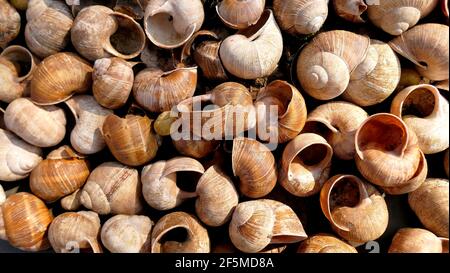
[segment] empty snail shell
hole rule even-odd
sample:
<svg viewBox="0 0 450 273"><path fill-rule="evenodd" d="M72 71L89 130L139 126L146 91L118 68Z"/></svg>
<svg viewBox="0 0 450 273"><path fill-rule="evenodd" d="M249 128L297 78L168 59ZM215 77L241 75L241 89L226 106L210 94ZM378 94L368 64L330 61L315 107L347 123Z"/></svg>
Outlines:
<svg viewBox="0 0 450 273"><path fill-rule="evenodd" d="M401 194L413 191L421 185L426 177L427 167L426 160L417 143L417 138L414 134L401 119L391 114L381 113L369 117L361 126L358 130L355 136L355 144L357 153L355 159L357 167L362 175L369 181L386 189L390 187L394 194Z"/></svg>
<svg viewBox="0 0 450 273"><path fill-rule="evenodd" d="M348 21L356 23L364 23L365 21L361 16L367 9L368 7L364 0L333 0L333 5L337 15L343 18Z"/></svg>
<svg viewBox="0 0 450 273"><path fill-rule="evenodd" d="M137 214L142 211L143 206L141 192L141 180L140 182L138 171L129 167L123 165L116 162L107 162L100 165L93 170L81 192L80 199L83 206L102 215L109 214L123 214L130 215Z"/></svg>
<svg viewBox="0 0 450 273"><path fill-rule="evenodd" d="M70 142L75 150L83 154L93 154L102 150L106 145L105 141L101 132L102 127L105 120L108 115L113 114L113 111L104 108L97 103L93 96L87 95L80 95L71 98L65 102L68 106L74 115L77 123L71 133Z"/></svg>
<svg viewBox="0 0 450 273"><path fill-rule="evenodd" d="M221 226L230 220L234 209L237 206L239 199L238 193L235 188L231 179L217 166L212 166L204 173L198 182L196 192L198 196L195 205L196 212L201 221L210 226Z"/></svg>
<svg viewBox="0 0 450 273"><path fill-rule="evenodd" d="M21 23L21 19L20 15L14 7L6 0L0 0L0 48L4 48L13 40L17 37L20 31Z"/></svg>
<svg viewBox="0 0 450 273"><path fill-rule="evenodd" d="M382 102L388 98L395 90L399 82L401 75L401 71L400 62L395 53L388 44L376 40L372 40L366 57L362 63L354 70L350 77L350 82L346 90L343 94L343 98L356 104L362 106L371 106Z"/></svg>
<svg viewBox="0 0 450 273"><path fill-rule="evenodd" d="M155 157L159 146L157 135L152 130L152 121L146 116L128 115L124 118L121 118L115 115L109 115L104 122L102 131L107 145L111 152L118 161L124 164L132 166L139 166L146 163Z"/></svg>
<svg viewBox="0 0 450 273"><path fill-rule="evenodd" d="M406 32L401 36L394 39L389 43L393 50L415 64L419 73L429 79L435 81L443 81L449 79L449 27L445 25L428 23L416 26Z"/></svg>
<svg viewBox="0 0 450 273"><path fill-rule="evenodd" d="M418 189L408 195L408 201L410 206L425 227L437 235L443 237L448 238L449 232L449 184L448 180L440 179L427 179Z"/></svg>
<svg viewBox="0 0 450 273"><path fill-rule="evenodd" d="M111 9L114 8L115 4L118 3L118 0L65 0L66 4L71 7L71 11L73 15L74 16L75 16L83 9L90 6L98 5L102 5L107 7Z"/></svg>
<svg viewBox="0 0 450 273"><path fill-rule="evenodd" d="M30 90L30 82L38 60L33 56L29 50L21 46L8 46L0 55L0 77L2 84L0 87L0 100L9 103L18 98L29 94Z"/></svg>
<svg viewBox="0 0 450 273"><path fill-rule="evenodd" d="M27 13L26 11L27 23L25 29L25 40L28 47L33 53L42 58L44 58L62 51L66 47L70 40L70 30L73 24L73 17L67 5L61 1L53 0L30 0L28 4Z"/></svg>
<svg viewBox="0 0 450 273"><path fill-rule="evenodd" d="M275 159L269 148L256 140L240 137L233 139L232 160L232 166L234 175L238 177L240 181L239 188L241 193L250 198L258 198L266 196L272 191L276 184L277 180L277 175Z"/></svg>
<svg viewBox="0 0 450 273"><path fill-rule="evenodd" d="M153 229L151 247L152 253L210 253L210 241L207 230L203 227L197 219L193 216L184 212L174 212L165 215L158 221ZM180 242L168 240L166 241L164 237L169 236L172 232L175 236L176 232L181 230L187 233L185 240Z"/></svg>
<svg viewBox="0 0 450 273"><path fill-rule="evenodd" d="M66 100L77 93L83 93L87 91L91 88L92 78L92 68L90 64L74 53L62 52L50 56L44 59L39 65L35 71L31 83L31 98L35 103L44 105L49 104L56 104Z"/></svg>
<svg viewBox="0 0 450 273"><path fill-rule="evenodd" d="M418 228L402 228L394 235L393 239L388 251L390 253L444 253L444 247L443 249L444 240L446 240L448 245L448 238L439 238L431 232L427 230Z"/></svg>
<svg viewBox="0 0 450 273"><path fill-rule="evenodd" d="M87 160L79 155L68 146L63 146L48 154L46 159L39 163L37 167L32 170L30 177L30 187L32 192L37 196L47 202L52 202L72 193L83 186L89 175L89 164Z"/></svg>
<svg viewBox="0 0 450 273"><path fill-rule="evenodd" d="M92 88L94 97L100 105L109 109L117 109L123 107L126 103L132 90L134 79L134 74L132 68L132 64L118 57L114 57L110 58L104 58L96 60L93 69L93 84Z"/></svg>
<svg viewBox="0 0 450 273"><path fill-rule="evenodd" d="M368 17L372 23L392 35L401 35L410 28L416 25L420 19L431 13L438 4L439 0L429 0L425 1L407 0L394 1L386 0L381 0L374 4L368 6Z"/></svg>
<svg viewBox="0 0 450 273"><path fill-rule="evenodd" d="M284 81L276 80L268 85L258 93L255 105L257 112L257 125L263 127L258 132L262 129L265 133L269 132L272 126L277 126L278 143L284 143L296 137L302 130L305 124L307 116L307 111L305 102L303 96L295 87ZM264 136L259 136L259 138L264 140Z"/></svg>
<svg viewBox="0 0 450 273"><path fill-rule="evenodd" d="M213 140L212 141L204 140L185 140L182 138L178 140L171 139L176 150L181 154L185 156L192 157L198 159L203 158L213 153L217 149L221 142Z"/></svg>
<svg viewBox="0 0 450 273"><path fill-rule="evenodd" d="M320 100L328 100L333 99L341 95L348 88L351 73L361 64L366 56L370 46L370 38L350 32L341 30L335 30L326 32L319 34L307 45L301 50L297 63L297 76L302 87L311 96Z"/></svg>
<svg viewBox="0 0 450 273"><path fill-rule="evenodd" d="M63 109L56 106L39 106L35 104L28 98L18 98L9 104L4 115L4 120L7 128L26 141L31 144L38 147L51 147L56 145L62 141L66 132L66 118Z"/></svg>
<svg viewBox="0 0 450 273"><path fill-rule="evenodd" d="M448 177L449 175L449 158L450 150L447 149L446 153L445 151L444 160L444 168L445 172L447 175Z"/></svg>
<svg viewBox="0 0 450 273"><path fill-rule="evenodd" d="M301 243L297 251L299 253L358 253L356 249L352 246L331 235L327 234L317 234L307 239Z"/></svg>
<svg viewBox="0 0 450 273"><path fill-rule="evenodd" d="M294 35L303 34L303 35L312 34L318 32L323 25L328 15L328 0L296 0L292 1L274 0L273 6L275 15L282 29L287 32Z"/></svg>
<svg viewBox="0 0 450 273"><path fill-rule="evenodd" d="M148 204L152 207L159 210L167 210L175 208L187 199L198 196L196 192L187 192L180 189L177 185L177 172L183 171L186 172L192 172L202 174L204 173L204 169L200 162L191 158L183 157L179 157L166 161L159 161L143 168L141 178L143 187L142 190L144 197Z"/></svg>
<svg viewBox="0 0 450 273"><path fill-rule="evenodd" d="M193 96L196 89L197 81L197 67L188 68L180 67L174 70L165 72L160 69L152 68L148 68L138 73L134 80L133 91L134 97L141 107L152 112L158 112L170 111L175 106L183 100Z"/></svg>
<svg viewBox="0 0 450 273"><path fill-rule="evenodd" d="M356 132L362 123L367 119L368 115L365 110L351 103L339 101L335 101L321 105L311 112L308 116L306 126L304 131L308 132L309 131L320 134L325 137L332 147L336 156L341 159L346 160L352 160L354 157L356 152L355 147L355 136ZM324 126L324 128L320 128L319 124Z"/></svg>
<svg viewBox="0 0 450 273"><path fill-rule="evenodd" d="M79 251L82 249L89 249L94 253L101 253L102 249L98 241L98 238L101 226L99 217L95 212L89 211L82 211L78 212L68 212L58 215L52 222L48 230L48 238L54 251L58 253L69 253L75 251Z"/></svg>
<svg viewBox="0 0 450 273"><path fill-rule="evenodd" d="M81 206L81 189L77 189L76 191L71 194L66 196L62 198L61 199L60 204L61 202L61 207L67 211L74 211L78 210Z"/></svg>
<svg viewBox="0 0 450 273"><path fill-rule="evenodd" d="M281 58L283 49L283 42L282 35L271 10L266 10L256 24L246 29L240 31L236 34L228 37L222 42L219 52L222 63L226 70L233 75L243 79L254 79L266 77L272 74L276 69Z"/></svg>
<svg viewBox="0 0 450 273"><path fill-rule="evenodd" d="M46 206L44 202L32 194L21 192L9 196L0 208L1 212L0 217L2 214L4 219L0 220L3 224L3 227L0 223L0 237L3 233L11 245L25 251L41 251L50 248L50 245L47 238L47 229L53 219L52 214Z"/></svg>
<svg viewBox="0 0 450 273"><path fill-rule="evenodd" d="M145 8L144 23L145 32L152 43L159 47L169 49L180 47L188 41L192 36L196 32L201 28L205 16L202 2L199 0L150 0Z"/></svg>
<svg viewBox="0 0 450 273"><path fill-rule="evenodd" d="M287 145L283 153L282 160L282 166L279 175L281 185L293 195L302 197L314 195L320 191L324 183L328 180L330 172L333 153L333 149L324 138L316 134L306 133L298 136Z"/></svg>
<svg viewBox="0 0 450 273"><path fill-rule="evenodd" d="M112 217L103 224L101 232L101 240L104 246L112 253L150 253L151 247L151 231L153 223L148 216L134 215L130 216L126 215L117 215Z"/></svg>
<svg viewBox="0 0 450 273"><path fill-rule="evenodd" d="M441 152L445 150L449 147L449 137L447 132L449 131L449 103L440 93L438 89L431 85L418 85L409 87L399 92L394 99L391 106L391 113L401 118L407 125L417 136L420 149L426 154L433 154Z"/></svg>
<svg viewBox="0 0 450 273"><path fill-rule="evenodd" d="M226 26L236 29L244 29L248 27L257 23L262 14L264 10L265 4L265 0L223 0L216 6L216 10L219 17Z"/></svg>
<svg viewBox="0 0 450 273"><path fill-rule="evenodd" d="M334 230L344 239L355 244L360 244L377 239L384 233L388 225L389 218L387 206L384 199L375 187L353 175L336 175L328 180L323 187L320 194L320 203L323 213L330 222Z"/></svg>
<svg viewBox="0 0 450 273"><path fill-rule="evenodd" d="M30 145L12 133L6 130L0 129L0 181L16 181L27 177L30 173L39 163L42 159L42 151L40 148Z"/></svg>

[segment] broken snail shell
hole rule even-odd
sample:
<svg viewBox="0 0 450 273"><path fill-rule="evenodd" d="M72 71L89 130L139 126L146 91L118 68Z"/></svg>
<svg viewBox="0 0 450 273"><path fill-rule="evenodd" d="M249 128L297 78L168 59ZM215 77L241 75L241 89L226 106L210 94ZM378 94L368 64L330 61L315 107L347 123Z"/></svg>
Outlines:
<svg viewBox="0 0 450 273"><path fill-rule="evenodd" d="M0 48L4 48L13 40L17 37L20 31L21 25L21 19L20 15L14 7L6 0L0 0Z"/></svg>
<svg viewBox="0 0 450 273"><path fill-rule="evenodd" d="M332 0L334 8L338 16L339 16L348 21L355 23L363 23L366 21L360 16L367 10L368 6L365 2L364 0Z"/></svg>
<svg viewBox="0 0 450 273"><path fill-rule="evenodd" d="M388 251L390 253L445 253L443 245L446 243L448 244L448 238L439 238L434 234L428 230L417 228L402 228L394 235L393 239Z"/></svg>
<svg viewBox="0 0 450 273"><path fill-rule="evenodd" d="M265 7L265 0L223 0L216 6L216 10L219 17L226 26L236 29L244 29L257 23L263 12Z"/></svg>
<svg viewBox="0 0 450 273"><path fill-rule="evenodd" d="M307 239L301 243L296 253L358 253L356 249L352 246L341 240L337 238L332 235L326 234L317 234Z"/></svg>

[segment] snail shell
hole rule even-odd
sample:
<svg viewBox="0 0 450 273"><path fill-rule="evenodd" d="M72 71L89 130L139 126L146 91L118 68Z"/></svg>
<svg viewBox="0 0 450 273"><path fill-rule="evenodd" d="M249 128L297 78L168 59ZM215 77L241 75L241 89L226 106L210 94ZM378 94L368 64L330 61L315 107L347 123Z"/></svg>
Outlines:
<svg viewBox="0 0 450 273"><path fill-rule="evenodd" d="M257 23L263 12L265 7L265 0L223 0L216 6L216 10L219 17L226 26L236 29L244 29Z"/></svg>
<svg viewBox="0 0 450 273"><path fill-rule="evenodd" d="M28 7L26 13L27 23L25 29L25 39L27 46L33 53L42 58L44 58L62 51L68 44L70 40L70 30L73 24L73 17L67 5L65 5L62 1L52 0L29 0Z"/></svg>
<svg viewBox="0 0 450 273"><path fill-rule="evenodd" d="M337 15L343 18L348 21L355 23L363 23L366 21L360 16L367 10L368 6L364 0L333 0L333 5Z"/></svg>
<svg viewBox="0 0 450 273"><path fill-rule="evenodd" d="M352 175L336 175L328 180L323 187L320 194L320 202L323 213L330 222L334 230L343 238L348 241L356 244L360 244L377 239L384 233L388 225L389 218L387 206L384 199L375 187L368 183L361 180L357 177Z"/></svg>
<svg viewBox="0 0 450 273"><path fill-rule="evenodd" d="M47 238L47 229L53 219L52 214L46 206L44 202L32 194L21 192L9 196L0 208L1 211L0 216L4 215L1 222L5 226L0 225L0 238L3 233L11 245L25 251L41 251L50 248L50 245Z"/></svg>
<svg viewBox="0 0 450 273"><path fill-rule="evenodd" d="M73 15L74 16L75 16L83 9L90 6L97 5L102 5L112 9L117 2L118 4L118 0L65 0L66 4L71 7L71 11Z"/></svg>
<svg viewBox="0 0 450 273"><path fill-rule="evenodd" d="M74 211L78 210L81 206L82 205L81 202L80 197L81 199L81 188L73 192L73 193L62 198L61 199L60 204L61 202L61 207L67 211Z"/></svg>
<svg viewBox="0 0 450 273"><path fill-rule="evenodd" d="M445 25L428 23L430 24L425 24L419 25L407 31L403 35L392 40L389 44L396 52L415 64L419 73L429 79L435 81L441 81L448 80L449 76L449 27Z"/></svg>
<svg viewBox="0 0 450 273"><path fill-rule="evenodd" d="M241 193L250 198L260 198L269 194L275 186L277 181L277 175L275 159L271 151L266 146L255 140L247 138L239 137L233 140L232 159L232 166L234 175L239 178L240 182L239 187Z"/></svg>
<svg viewBox="0 0 450 273"><path fill-rule="evenodd" d="M206 157L216 151L221 142L216 141L200 140L186 140L182 139L176 140L171 139L176 150L181 154L185 156L192 157L198 159Z"/></svg>
<svg viewBox="0 0 450 273"><path fill-rule="evenodd" d="M316 134L306 133L298 136L287 145L283 153L282 160L282 165L279 176L281 185L292 194L296 196L302 197L314 195L320 191L324 183L328 180L330 172L333 153L333 149L324 138Z"/></svg>
<svg viewBox="0 0 450 273"><path fill-rule="evenodd" d="M392 35L401 35L410 28L416 25L420 19L431 13L438 4L439 0L426 0L424 1L408 0L393 1L389 0L380 0L376 4L368 5L368 16L372 23L386 32Z"/></svg>
<svg viewBox="0 0 450 273"><path fill-rule="evenodd" d="M388 252L391 253L445 253L443 245L445 240L448 244L448 238L439 238L431 232L427 230L423 229L415 228L401 228L395 235L389 248Z"/></svg>
<svg viewBox="0 0 450 273"><path fill-rule="evenodd" d="M75 150L83 154L93 154L102 150L106 145L101 132L102 127L105 120L108 115L113 114L113 111L104 108L97 103L93 96L87 95L79 95L72 98L65 102L67 104L74 115L77 123L71 133L70 140L72 145Z"/></svg>
<svg viewBox="0 0 450 273"><path fill-rule="evenodd" d="M273 6L275 15L282 29L288 33L296 35L303 34L303 35L312 34L318 32L323 25L328 15L328 0L295 0L291 1L279 0L274 0Z"/></svg>
<svg viewBox="0 0 450 273"><path fill-rule="evenodd" d="M63 146L48 154L46 159L39 163L37 167L32 170L30 177L30 187L32 192L37 196L47 202L52 202L72 193L83 186L89 175L89 164L87 160L79 155L68 146Z"/></svg>
<svg viewBox="0 0 450 273"><path fill-rule="evenodd" d="M331 235L325 234L317 234L307 239L301 243L296 253L358 253L356 249L352 246Z"/></svg>
<svg viewBox="0 0 450 273"><path fill-rule="evenodd" d="M6 0L0 0L0 48L4 48L13 40L17 37L20 31L21 23L21 19L20 15L14 7Z"/></svg>
<svg viewBox="0 0 450 273"><path fill-rule="evenodd" d="M93 84L92 88L94 97L100 105L109 109L117 109L123 107L126 103L132 90L134 79L134 73L132 69L132 64L118 57L114 57L110 58L103 58L96 61L93 68Z"/></svg>
<svg viewBox="0 0 450 273"><path fill-rule="evenodd" d="M152 241L151 245L152 253L210 253L210 241L207 230L203 227L197 219L193 216L184 212L175 212L164 215L156 224L152 233ZM180 242L176 241L165 241L164 236L174 233L182 228L187 234L186 239Z"/></svg>
<svg viewBox="0 0 450 273"><path fill-rule="evenodd" d="M5 124L7 128L26 141L31 144L38 147L51 147L56 145L63 140L66 132L66 118L63 109L56 106L40 106L35 104L28 98L18 98L9 104L5 112L4 117Z"/></svg>
<svg viewBox="0 0 450 273"><path fill-rule="evenodd" d="M199 0L150 0L145 8L144 23L144 28L147 35L151 42L157 46L162 48L171 49L179 47L186 43L192 36L196 32L201 28L205 16L202 2Z"/></svg>
<svg viewBox="0 0 450 273"><path fill-rule="evenodd" d="M418 189L408 195L408 201L410 206L425 227L437 235L443 237L448 238L449 232L449 184L448 180L442 179L427 179Z"/></svg>
<svg viewBox="0 0 450 273"><path fill-rule="evenodd" d="M31 98L35 103L44 105L55 104L62 102L68 99L76 93L83 93L87 91L91 88L92 78L92 68L90 64L74 53L63 52L52 55L44 59L39 65L35 71L31 83Z"/></svg>
<svg viewBox="0 0 450 273"><path fill-rule="evenodd" d="M449 103L440 93L438 89L431 85L415 85L407 88L398 93L394 99L391 106L391 113L401 118L407 125L417 136L420 149L426 154L433 154L441 152L445 150L449 147Z"/></svg>
<svg viewBox="0 0 450 273"><path fill-rule="evenodd" d="M400 80L401 72L400 62L395 53L387 44L376 40L372 40L365 60L353 71L350 78L350 82L346 90L343 95L343 98L356 104L362 106L371 106L382 102L388 98L395 90Z"/></svg>
<svg viewBox="0 0 450 273"><path fill-rule="evenodd" d="M275 20L271 10L266 10L256 24L246 29L240 31L236 34L228 37L222 42L219 52L222 63L227 71L237 77L244 79L254 79L266 77L270 75L275 71L282 56L283 46L283 41L281 32Z"/></svg>
<svg viewBox="0 0 450 273"><path fill-rule="evenodd" d="M362 63L366 56L370 45L370 38L350 32L341 30L332 30L334 31L323 32L317 35L309 44L304 47L299 56L297 63L297 76L304 90L311 96L320 100L331 100L341 95L348 88L351 73Z"/></svg>
<svg viewBox="0 0 450 273"><path fill-rule="evenodd" d="M67 212L59 215L51 222L48 232L48 237L53 250L58 253L68 253L82 249L90 249L95 253L101 253L102 251L101 247L98 241L98 237L101 225L99 217L95 212L89 211L81 211L79 212Z"/></svg>
<svg viewBox="0 0 450 273"><path fill-rule="evenodd" d="M148 216L132 215L133 216L124 215L117 215L112 217L107 221L104 224L101 231L101 240L104 246L112 253L150 253L151 247L151 231L153 223Z"/></svg>
<svg viewBox="0 0 450 273"><path fill-rule="evenodd" d="M11 5L12 5L18 10L25 11L27 9L29 0L11 0Z"/></svg>
<svg viewBox="0 0 450 273"><path fill-rule="evenodd" d="M100 165L93 170L81 192L80 200L84 207L97 213L102 215L109 214L121 214L132 215L137 214L142 211L143 206L141 192L141 184L137 170L131 168L115 162L107 162Z"/></svg>
<svg viewBox="0 0 450 273"><path fill-rule="evenodd" d="M178 157L167 161L159 161L143 168L141 177L143 188L142 192L147 203L152 207L159 210L168 210L176 207L186 200L197 196L197 193L193 192L187 192L180 189L177 185L177 172L188 172L186 171L202 174L204 173L204 169L200 162L191 158L183 157Z"/></svg>

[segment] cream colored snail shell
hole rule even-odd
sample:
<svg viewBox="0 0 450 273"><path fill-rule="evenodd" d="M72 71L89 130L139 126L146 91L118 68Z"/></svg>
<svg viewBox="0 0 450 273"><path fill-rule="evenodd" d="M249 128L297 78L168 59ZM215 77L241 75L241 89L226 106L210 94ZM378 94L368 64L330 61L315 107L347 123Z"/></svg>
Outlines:
<svg viewBox="0 0 450 273"><path fill-rule="evenodd" d="M394 99L391 106L391 113L401 118L407 125L417 136L420 149L426 154L433 154L441 152L445 150L449 147L449 136L447 132L449 131L449 102L442 96L437 88L431 85L415 85L407 88L399 92Z"/></svg>
<svg viewBox="0 0 450 273"><path fill-rule="evenodd" d="M337 238L332 235L326 234L317 234L307 239L301 243L296 253L358 253L356 249L352 246Z"/></svg>
<svg viewBox="0 0 450 273"><path fill-rule="evenodd" d="M149 217L141 215L116 215L107 220L103 225L101 231L101 240L103 245L112 253L150 253L151 247L151 232L153 223Z"/></svg>
<svg viewBox="0 0 450 273"><path fill-rule="evenodd" d="M256 24L246 29L240 31L236 34L228 37L222 42L219 52L222 63L227 71L237 77L244 79L254 79L266 77L272 74L276 69L281 58L283 49L283 42L282 35L271 10L266 10Z"/></svg>
<svg viewBox="0 0 450 273"><path fill-rule="evenodd" d="M75 116L76 124L71 133L70 137L70 141L74 149L81 154L93 154L98 152L105 148L106 144L101 131L104 122L107 116L114 112L105 108L104 108L97 103L93 96L87 95L80 95L71 98L65 102Z"/></svg>
<svg viewBox="0 0 450 273"><path fill-rule="evenodd" d="M226 26L236 29L244 29L248 27L257 23L262 14L264 10L265 4L265 0L223 0L216 6L216 10L219 17Z"/></svg>
<svg viewBox="0 0 450 273"><path fill-rule="evenodd" d="M428 0L424 1L406 0L390 1L392 0L379 0L376 4L368 5L368 17L372 23L392 35L401 35L410 28L417 24L419 20L432 12L438 4L440 0Z"/></svg>
<svg viewBox="0 0 450 273"><path fill-rule="evenodd" d="M152 207L159 210L168 210L176 207L186 200L197 196L197 193L193 192L187 192L180 189L177 185L177 172L183 171L187 173L187 171L201 174L205 171L201 163L193 159L185 157L177 157L166 161L159 161L147 166L143 168L141 178L143 187L142 189L143 195L148 204Z"/></svg>
<svg viewBox="0 0 450 273"><path fill-rule="evenodd" d="M104 162L92 171L86 183L81 191L80 200L84 207L97 213L102 215L109 214L122 214L131 215L141 213L143 206L141 188L142 188L140 178L137 170L128 167L116 162Z"/></svg>
<svg viewBox="0 0 450 273"><path fill-rule="evenodd" d="M79 251L82 249L90 249L94 253L101 253L102 249L100 243L98 242L98 238L101 226L99 217L95 212L89 211L81 211L79 212L67 212L59 215L51 222L48 232L48 237L53 250L58 253L69 253L75 251Z"/></svg>
<svg viewBox="0 0 450 273"><path fill-rule="evenodd" d="M63 140L66 133L66 118L63 109L56 106L40 106L35 104L28 98L18 98L9 104L4 115L4 120L7 128L26 141L31 144L38 147L51 147L57 145Z"/></svg>
<svg viewBox="0 0 450 273"><path fill-rule="evenodd" d="M344 239L355 244L359 244L378 239L385 231L388 225L389 215L385 200L375 187L353 175L336 175L328 180L323 187L320 194L320 203L323 213L330 222L333 229Z"/></svg>
<svg viewBox="0 0 450 273"><path fill-rule="evenodd" d="M152 253L210 253L210 240L207 231L194 216L184 212L173 212L163 216L156 224L153 229L151 247ZM186 240L181 242L173 241L165 241L164 236L179 228L186 230L187 234Z"/></svg>
<svg viewBox="0 0 450 273"><path fill-rule="evenodd" d="M116 12L104 6L96 5L87 7L80 11L74 21L71 31L71 40L78 53L87 59L93 61L102 58L114 56L126 59L130 59L138 56L145 49L145 34L142 28L134 19L127 15L122 13Z"/></svg>
<svg viewBox="0 0 450 273"><path fill-rule="evenodd" d="M14 7L6 0L1 0L0 3L0 48L4 48L13 40L17 37L20 31L21 25L21 19L20 15Z"/></svg>
<svg viewBox="0 0 450 273"><path fill-rule="evenodd" d="M366 21L360 16L367 10L368 6L364 0L332 0L334 8L338 16L342 17L343 18L348 21L356 23L363 23Z"/></svg>
<svg viewBox="0 0 450 273"><path fill-rule="evenodd" d="M279 0L274 0L273 6L275 15L281 28L288 33L296 35L302 35L312 34L318 32L323 25L328 15L328 0L295 0L291 1Z"/></svg>
<svg viewBox="0 0 450 273"><path fill-rule="evenodd" d="M147 35L151 42L157 46L162 48L171 49L179 47L186 43L192 36L196 32L202 27L205 15L202 2L199 0L150 0L145 8L144 23L144 28Z"/></svg>
<svg viewBox="0 0 450 273"><path fill-rule="evenodd" d="M388 251L390 253L445 253L443 245L445 240L448 245L448 238L439 238L434 234L428 230L417 228L402 228L394 235L393 239Z"/></svg>

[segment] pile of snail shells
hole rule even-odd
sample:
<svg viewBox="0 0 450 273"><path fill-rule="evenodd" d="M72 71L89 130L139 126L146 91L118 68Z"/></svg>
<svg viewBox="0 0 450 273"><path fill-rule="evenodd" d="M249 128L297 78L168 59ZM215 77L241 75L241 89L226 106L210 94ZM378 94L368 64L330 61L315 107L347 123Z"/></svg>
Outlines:
<svg viewBox="0 0 450 273"><path fill-rule="evenodd" d="M361 0L216 0L79 1L43 0L15 1L0 0L0 239L23 251L146 253L207 253L211 252L284 253L364 253L367 242L380 242L383 251L392 253L431 252L448 252L449 208L449 104L448 100L449 60L448 9L442 9L438 0L380 0L376 6ZM403 213L412 220L398 225L389 213L400 202ZM189 138L176 137L180 131L187 131ZM200 132L187 124L209 129Z"/></svg>

